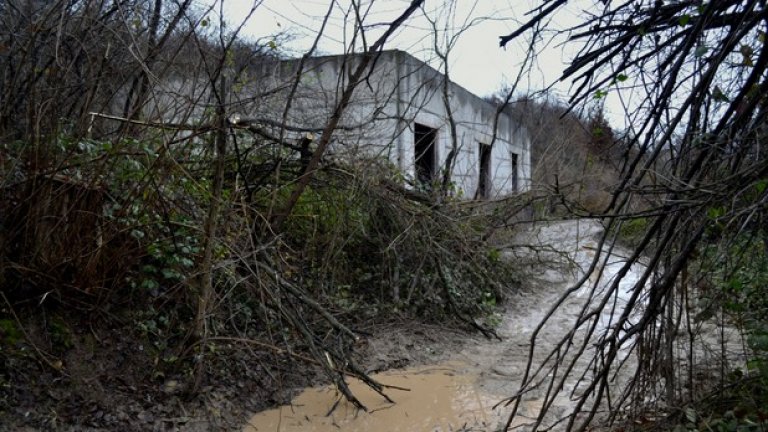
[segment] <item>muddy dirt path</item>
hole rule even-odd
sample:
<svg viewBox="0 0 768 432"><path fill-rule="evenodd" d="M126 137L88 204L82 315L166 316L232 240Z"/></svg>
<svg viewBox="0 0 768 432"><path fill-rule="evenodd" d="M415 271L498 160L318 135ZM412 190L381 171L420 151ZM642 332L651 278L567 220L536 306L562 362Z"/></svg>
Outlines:
<svg viewBox="0 0 768 432"><path fill-rule="evenodd" d="M460 359L474 368L473 374L477 374L477 386L486 394L508 397L518 392L531 352L531 337L534 331L566 291L577 283L588 271L597 251L598 241L604 229L595 221L566 221L557 223L533 226L515 239L516 245L507 252L507 258L522 263L529 269L524 288L511 297L498 332L504 341L500 343L486 343L479 341L469 341L459 355ZM543 363L553 348L571 328L585 306L595 302L589 298L589 290L594 287L593 297L602 297L602 292L613 280L620 267L624 265L627 251L614 247L609 257L604 257L605 268L601 274L595 273L554 312L538 335L533 352L533 367ZM573 377L565 381L563 389L555 399L544 422L544 426L551 426L571 411L575 404L567 396L577 388L579 375L589 367L585 360L579 360L574 369ZM546 384L523 396L514 426L533 422L541 411ZM635 283L644 267L634 265L619 285L619 293L614 299L619 312L628 297L627 289ZM615 319L607 310L599 315L599 330L611 325ZM503 420L508 416L509 408L500 407L496 416Z"/></svg>
<svg viewBox="0 0 768 432"><path fill-rule="evenodd" d="M602 227L594 221L567 221L533 226L514 239L506 258L523 264L528 272L523 288L509 297L497 331L502 341L491 341L480 338L457 338L455 345L442 343L416 345L408 341L408 335L395 334L381 335L371 341L372 352L391 358L400 356L411 362L432 363L431 366L389 372L375 376L384 383L409 388L409 392L390 390L391 396L397 403L393 405L374 395L366 395L365 401L373 413L358 413L341 401L330 417L326 415L339 399L334 389L325 388L307 390L290 405L254 416L244 430L250 431L329 430L403 431L496 430L506 419L510 408L491 409L498 401L517 392L528 360L531 335L537 325L564 292L583 276L594 256ZM552 317L539 336L534 357L537 362L542 360L549 350L572 325L588 298L586 290L573 294ZM543 393L535 391L524 396L515 425L522 425L536 417L541 407ZM606 285L623 261L624 251L615 249L598 286ZM550 412L551 422L566 413L573 404L566 396L556 398ZM636 280L638 269L633 269L623 286ZM575 386L576 382L566 382L564 395ZM601 318L601 325L610 325L609 315Z"/></svg>

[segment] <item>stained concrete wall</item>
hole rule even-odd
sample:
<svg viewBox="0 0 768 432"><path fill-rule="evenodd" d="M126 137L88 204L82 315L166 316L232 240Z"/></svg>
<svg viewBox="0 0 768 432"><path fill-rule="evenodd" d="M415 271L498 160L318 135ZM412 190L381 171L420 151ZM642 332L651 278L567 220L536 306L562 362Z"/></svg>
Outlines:
<svg viewBox="0 0 768 432"><path fill-rule="evenodd" d="M497 114L494 106L453 82L445 82L445 77L433 68L402 51L393 50L380 53L366 72L364 81L357 86L334 134L330 151L335 157L377 156L390 161L407 177L415 179L415 146L414 125L418 123L437 130L436 163L439 178L447 157L455 143L456 151L451 178L456 195L468 198L475 197L479 182L480 144L493 145L491 155L489 197L498 197L528 190L530 186L530 142L527 131L504 113L498 115L498 125L494 137L494 124ZM284 132L287 139L297 139L308 130L313 130L318 137L337 107L353 72L361 60L360 55L341 55L305 58L299 80L295 83L300 60L266 61L240 75L231 85L230 110L248 118L261 119L265 131L278 135L279 128L268 124L283 124L283 115L289 128ZM170 82L174 95L194 94L194 80L187 80L183 83ZM450 129L449 114L453 117L456 127L455 141ZM206 100L206 95L199 95L200 100Z"/></svg>

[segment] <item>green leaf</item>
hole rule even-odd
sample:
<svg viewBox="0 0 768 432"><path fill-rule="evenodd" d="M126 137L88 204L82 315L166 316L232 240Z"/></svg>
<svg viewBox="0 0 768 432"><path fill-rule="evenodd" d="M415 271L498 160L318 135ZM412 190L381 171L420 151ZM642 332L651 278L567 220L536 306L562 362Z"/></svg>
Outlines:
<svg viewBox="0 0 768 432"><path fill-rule="evenodd" d="M685 410L686 419L687 419L689 423L691 423L695 424L697 420L697 415L696 411L692 408L688 406Z"/></svg>
<svg viewBox="0 0 768 432"><path fill-rule="evenodd" d="M742 55L742 64L745 66L753 66L754 64L752 58L752 56L754 53L753 49L748 45L744 44L742 44L739 50Z"/></svg>
<svg viewBox="0 0 768 432"><path fill-rule="evenodd" d="M750 347L754 350L761 351L768 351L768 335L762 334L757 334L748 336L748 343Z"/></svg>
<svg viewBox="0 0 768 432"><path fill-rule="evenodd" d="M727 96L722 90L719 86L715 86L715 87L712 92L712 96L716 101L725 102L730 102L730 100Z"/></svg>
<svg viewBox="0 0 768 432"><path fill-rule="evenodd" d="M488 259L493 262L499 262L501 258L501 252L498 250L500 249L492 248L488 251Z"/></svg>
<svg viewBox="0 0 768 432"><path fill-rule="evenodd" d="M597 100L604 98L607 94L607 92L602 90L597 90L593 96L594 99Z"/></svg>
<svg viewBox="0 0 768 432"><path fill-rule="evenodd" d="M169 279L181 279L181 274L175 270L166 268L162 270L162 274L164 278Z"/></svg>
<svg viewBox="0 0 768 432"><path fill-rule="evenodd" d="M724 215L725 213L725 209L721 207L712 207L707 210L707 214L708 218L713 220L718 218Z"/></svg>
<svg viewBox="0 0 768 432"><path fill-rule="evenodd" d="M743 312L745 308L742 304L735 301L726 301L723 305L724 309L728 311L738 313Z"/></svg>
<svg viewBox="0 0 768 432"><path fill-rule="evenodd" d="M678 21L680 26L685 26L690 22L691 16L687 14L685 14L680 17Z"/></svg>
<svg viewBox="0 0 768 432"><path fill-rule="evenodd" d="M743 284L741 280L734 278L728 281L728 288L734 292L738 292L742 291L743 287Z"/></svg>
<svg viewBox="0 0 768 432"><path fill-rule="evenodd" d="M695 57L701 57L705 55L708 51L708 47L704 45L700 45L695 49L694 54Z"/></svg>
<svg viewBox="0 0 768 432"><path fill-rule="evenodd" d="M144 265L141 267L141 271L144 273L154 273L158 270L157 269L155 266L151 265Z"/></svg>
<svg viewBox="0 0 768 432"><path fill-rule="evenodd" d="M147 290L152 290L156 289L160 286L159 285L155 280L151 279L144 279L141 284L140 287Z"/></svg>
<svg viewBox="0 0 768 432"><path fill-rule="evenodd" d="M617 76L616 79L619 82L623 82L627 80L628 78L628 76L622 73Z"/></svg>
<svg viewBox="0 0 768 432"><path fill-rule="evenodd" d="M768 187L768 179L763 179L755 183L754 187L758 194L762 194Z"/></svg>
<svg viewBox="0 0 768 432"><path fill-rule="evenodd" d="M273 50L277 50L277 45L274 40L270 40L267 44L270 49Z"/></svg>
<svg viewBox="0 0 768 432"><path fill-rule="evenodd" d="M748 371L752 371L759 370L760 366L760 363L762 363L762 361L758 359L749 359L746 364L747 368Z"/></svg>

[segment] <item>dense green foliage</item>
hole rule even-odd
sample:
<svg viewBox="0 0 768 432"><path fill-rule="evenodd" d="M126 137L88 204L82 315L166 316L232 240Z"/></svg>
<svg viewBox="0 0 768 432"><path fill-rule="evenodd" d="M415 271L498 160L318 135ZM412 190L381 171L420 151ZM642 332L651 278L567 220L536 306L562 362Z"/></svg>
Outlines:
<svg viewBox="0 0 768 432"><path fill-rule="evenodd" d="M273 328L279 304L264 307L284 294L253 267L256 259L339 316L354 320L395 313L441 321L488 315L510 277L482 237L487 228L484 216L456 201L439 205L409 200L390 179L398 175L385 166L377 167L375 176L368 176L377 161L362 162L360 167L335 165L319 172L278 234L272 233L265 222L273 209L281 208L292 177L291 160L284 161L284 176L253 188L250 197L239 175L228 176L223 186L223 213L216 234L214 253L216 290L221 296L212 324L218 336L249 329L241 336L258 337L263 330ZM22 143L4 147L4 162L17 170L19 182L7 186L3 206L9 212L2 225L4 293L14 302L34 301L47 310L76 309L84 313L94 308L116 311L134 321L136 330L151 340L160 358L180 358L194 317L205 211L211 198L209 152L195 150L200 144L196 139L171 149L155 138L102 141L61 137L54 142L58 149L50 164L63 166L55 175L36 176L23 168L26 146ZM229 158L228 169L236 173L244 164L258 170L271 153L253 153L246 159ZM74 246L81 248L78 255L72 256ZM25 203L12 209L12 202ZM41 221L54 221L51 228Z"/></svg>
<svg viewBox="0 0 768 432"><path fill-rule="evenodd" d="M745 346L748 350L747 362L733 364L719 383L711 383L705 394L697 396L694 402L685 405L683 409L673 411L670 417L653 426L659 428L680 431L714 431L718 432L761 431L768 427L768 347L768 303L765 296L765 288L768 283L768 249L762 235L755 236L745 235L732 239L723 239L721 245L710 245L698 260L697 274L706 275L699 284L704 288L698 295L698 312L694 319L699 323L712 320L717 315L743 332Z"/></svg>

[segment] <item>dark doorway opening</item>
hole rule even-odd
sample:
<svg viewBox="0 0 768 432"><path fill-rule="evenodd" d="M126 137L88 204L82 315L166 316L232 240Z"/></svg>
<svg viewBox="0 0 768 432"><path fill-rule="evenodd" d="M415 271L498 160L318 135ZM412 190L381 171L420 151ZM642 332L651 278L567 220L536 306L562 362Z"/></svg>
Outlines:
<svg viewBox="0 0 768 432"><path fill-rule="evenodd" d="M512 192L518 192L519 185L518 168L519 170L518 163L518 154L514 153L511 153L511 183Z"/></svg>
<svg viewBox="0 0 768 432"><path fill-rule="evenodd" d="M479 145L479 169L478 190L477 194L479 198L488 198L491 191L491 174L490 176L491 168L490 169L491 161L491 154L492 146L481 143Z"/></svg>
<svg viewBox="0 0 768 432"><path fill-rule="evenodd" d="M414 131L415 137L415 168L417 181L423 186L429 188L434 180L436 160L435 148L437 136L437 130L421 124L416 123Z"/></svg>

